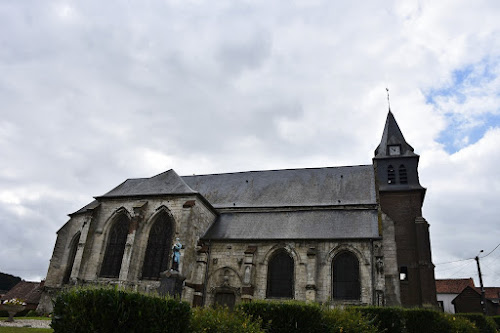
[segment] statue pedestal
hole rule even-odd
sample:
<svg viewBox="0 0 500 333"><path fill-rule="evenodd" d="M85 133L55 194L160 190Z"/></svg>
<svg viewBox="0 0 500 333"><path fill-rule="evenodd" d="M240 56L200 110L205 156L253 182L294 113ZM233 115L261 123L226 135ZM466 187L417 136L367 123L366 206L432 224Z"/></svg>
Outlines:
<svg viewBox="0 0 500 333"><path fill-rule="evenodd" d="M176 298L180 298L182 293L183 283L186 277L182 276L178 271L171 270L160 273L161 280L160 281L160 286L158 289L158 293L162 296L169 295Z"/></svg>

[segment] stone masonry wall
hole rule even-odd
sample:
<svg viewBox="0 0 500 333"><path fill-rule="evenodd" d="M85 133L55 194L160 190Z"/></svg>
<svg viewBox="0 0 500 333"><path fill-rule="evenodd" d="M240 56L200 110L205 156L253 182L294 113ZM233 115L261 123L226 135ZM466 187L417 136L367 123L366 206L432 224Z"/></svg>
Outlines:
<svg viewBox="0 0 500 333"><path fill-rule="evenodd" d="M184 248L181 252L181 271L187 277L187 281L191 280L196 262L196 245L199 239L209 227L214 220L216 215L210 207L196 195L163 197L111 199L102 200L100 206L92 212L73 216L59 232L47 277L46 286L53 289L61 289L69 253L68 247L72 238L76 233L84 231L86 241L82 245L81 253L76 255L75 264L78 260L78 268L73 267L72 282L79 284L95 283L110 284L120 284L144 291L155 290L159 285L159 281L142 281L141 276L143 263L150 229L159 211L164 210L173 218L173 229L172 242L178 236ZM116 216L121 213L125 213L131 220L132 227L130 228L119 278L113 279L99 277L100 267L103 260L109 230ZM89 223L85 229L85 220Z"/></svg>
<svg viewBox="0 0 500 333"><path fill-rule="evenodd" d="M367 304L373 304L373 280L378 279L378 284L384 285L383 276L378 277L372 270L373 253L372 248L372 241L354 241L339 242L331 241L290 241L280 242L272 241L250 242L212 242L209 263L209 271L206 288L207 291L205 305L210 305L214 303L216 293L221 290L234 291L236 296L236 302L248 299L266 299L268 260L277 249L285 249L294 260L294 299L298 300L336 303L332 298L332 264L334 256L343 251L351 251L358 259L359 263L361 286L361 297L359 301L348 302L340 300L340 303Z"/></svg>

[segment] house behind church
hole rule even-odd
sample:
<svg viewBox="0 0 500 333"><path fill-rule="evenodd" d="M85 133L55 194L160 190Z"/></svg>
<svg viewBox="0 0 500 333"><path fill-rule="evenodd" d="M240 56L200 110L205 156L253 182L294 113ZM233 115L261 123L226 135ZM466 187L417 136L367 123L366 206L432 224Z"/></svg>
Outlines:
<svg viewBox="0 0 500 333"><path fill-rule="evenodd" d="M186 277L181 297L194 305L233 304L254 299L290 299L348 304L423 306L436 306L436 293L428 227L421 210L426 190L419 184L418 169L419 157L405 140L390 110L381 140L371 164L356 166L257 171L180 177L173 169L150 178L129 179L81 209L69 215L70 219L59 231L45 283L45 290L39 310L50 312L52 295L67 286L88 284L121 285L143 291L154 291L160 286L160 273L171 269L172 243L178 237L183 245L179 272Z"/></svg>

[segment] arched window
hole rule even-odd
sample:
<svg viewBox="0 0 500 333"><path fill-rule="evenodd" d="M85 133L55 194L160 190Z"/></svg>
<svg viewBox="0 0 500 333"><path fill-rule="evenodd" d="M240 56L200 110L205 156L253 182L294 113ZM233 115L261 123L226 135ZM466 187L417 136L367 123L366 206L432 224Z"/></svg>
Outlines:
<svg viewBox="0 0 500 333"><path fill-rule="evenodd" d="M78 232L73 238L70 244L70 248L69 253L67 264L63 280L63 284L67 284L68 283L70 279L73 266L79 242L80 236L80 232Z"/></svg>
<svg viewBox="0 0 500 333"><path fill-rule="evenodd" d="M388 184L394 184L396 183L396 179L395 170L393 166L391 165L390 164L387 168Z"/></svg>
<svg viewBox="0 0 500 333"><path fill-rule="evenodd" d="M170 259L170 252L172 245L172 224L173 224L169 216L166 212L162 212L156 219L150 231L143 268L142 279L159 279L160 273L166 270Z"/></svg>
<svg viewBox="0 0 500 333"><path fill-rule="evenodd" d="M104 258L101 269L100 276L105 277L118 278L120 271L126 242L129 229L130 221L128 217L124 214L120 214L116 219L109 233L108 241Z"/></svg>
<svg viewBox="0 0 500 333"><path fill-rule="evenodd" d="M349 252L342 252L335 257L333 263L333 299L355 300L360 298L359 263L355 255Z"/></svg>
<svg viewBox="0 0 500 333"><path fill-rule="evenodd" d="M267 288L267 297L272 298L293 298L294 270L294 262L292 257L284 250L280 250L275 253L269 261L268 267Z"/></svg>
<svg viewBox="0 0 500 333"><path fill-rule="evenodd" d="M399 180L401 184L407 184L408 182L407 175L407 171L405 166L400 164L398 172L399 174Z"/></svg>

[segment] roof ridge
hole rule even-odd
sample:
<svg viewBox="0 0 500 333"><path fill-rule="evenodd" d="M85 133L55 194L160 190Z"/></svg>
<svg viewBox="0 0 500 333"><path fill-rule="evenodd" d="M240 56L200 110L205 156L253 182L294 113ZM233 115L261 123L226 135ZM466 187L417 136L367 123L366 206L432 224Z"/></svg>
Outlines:
<svg viewBox="0 0 500 333"><path fill-rule="evenodd" d="M372 167L372 164L363 164L359 165L347 165L343 166L323 167L315 167L293 168L277 169L259 170L239 171L231 172L227 172L207 174L202 174L196 175L198 174L180 176L181 178L188 177L210 176L219 175L241 174L248 173L274 172L285 171L311 170L330 169L350 168L357 167Z"/></svg>

